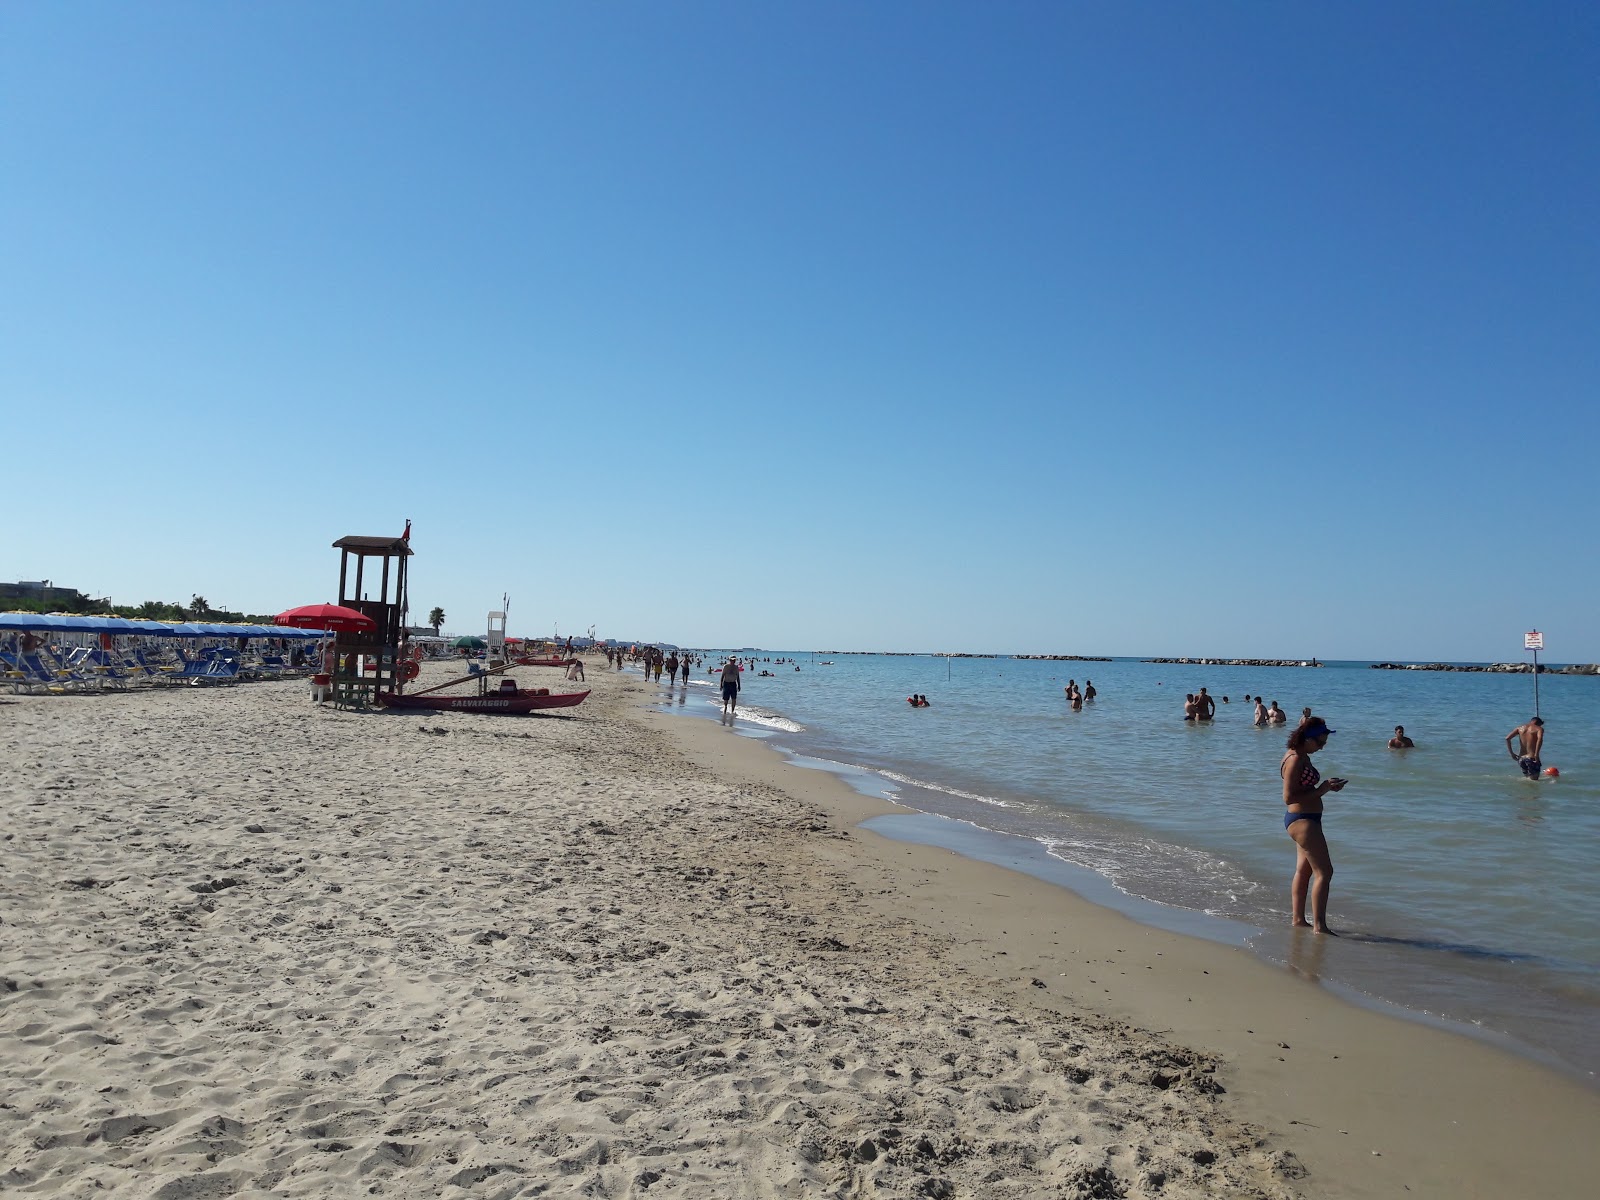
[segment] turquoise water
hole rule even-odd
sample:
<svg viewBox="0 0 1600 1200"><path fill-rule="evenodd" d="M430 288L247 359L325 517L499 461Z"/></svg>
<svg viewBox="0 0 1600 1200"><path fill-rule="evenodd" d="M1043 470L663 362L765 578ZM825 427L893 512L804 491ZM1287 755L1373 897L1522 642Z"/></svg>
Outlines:
<svg viewBox="0 0 1600 1200"><path fill-rule="evenodd" d="M746 673L739 725L796 754L867 771L884 793L911 807L1035 841L1053 857L1102 875L1124 895L1253 925L1255 950L1322 980L1509 1038L1526 1052L1595 1079L1600 1057L1600 678L1544 675L1539 706L1548 728L1543 762L1561 769L1558 781L1527 782L1505 751L1504 736L1533 713L1532 676L1371 670L1363 663L1301 669L1150 664L1132 660L1094 663L856 655L821 656L764 650L757 658L794 657L801 671L756 661ZM1309 705L1338 731L1316 761L1323 774L1349 778L1345 791L1327 797L1325 826L1335 865L1330 922L1343 938L1310 940L1287 930L1288 883L1295 851L1284 830L1278 769L1287 730L1254 728L1247 693L1276 701L1295 718ZM668 700L679 711L716 716L711 677L703 674ZM1220 702L1214 724L1183 722L1183 696L1203 686ZM1088 677L1100 692L1096 701L1074 714L1062 698L1065 682ZM1397 753L1385 746L1395 724L1404 724L1418 748ZM933 707L913 710L904 698L915 691L928 695Z"/></svg>

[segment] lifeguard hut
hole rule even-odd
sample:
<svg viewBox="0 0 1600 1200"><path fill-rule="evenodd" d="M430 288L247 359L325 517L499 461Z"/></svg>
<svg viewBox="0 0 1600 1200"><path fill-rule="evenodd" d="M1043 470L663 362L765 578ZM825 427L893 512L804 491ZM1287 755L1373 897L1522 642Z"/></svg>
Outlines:
<svg viewBox="0 0 1600 1200"><path fill-rule="evenodd" d="M506 627L507 614L504 610L487 613L486 662L491 666L503 665L507 661L506 638Z"/></svg>
<svg viewBox="0 0 1600 1200"><path fill-rule="evenodd" d="M402 536L345 536L331 544L341 552L338 604L362 613L374 623L370 630L337 632L334 644L333 695L337 705L356 707L375 705L380 694L393 694L398 690L408 610L406 579L410 531L409 520ZM375 584L376 599L368 595Z"/></svg>

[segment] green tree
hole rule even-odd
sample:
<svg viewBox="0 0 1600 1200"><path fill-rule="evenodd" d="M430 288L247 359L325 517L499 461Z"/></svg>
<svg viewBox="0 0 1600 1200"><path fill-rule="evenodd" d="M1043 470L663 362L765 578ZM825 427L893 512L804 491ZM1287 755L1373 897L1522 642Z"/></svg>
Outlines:
<svg viewBox="0 0 1600 1200"><path fill-rule="evenodd" d="M434 628L434 636L438 636L441 628L446 618L444 610L440 607L435 607L428 613L427 623Z"/></svg>
<svg viewBox="0 0 1600 1200"><path fill-rule="evenodd" d="M139 616L145 619L154 620L160 620L166 616L168 606L162 602L151 600L143 603L138 610Z"/></svg>
<svg viewBox="0 0 1600 1200"><path fill-rule="evenodd" d="M211 608L207 600L202 596L197 594L192 596L189 610L192 618L200 618L211 614Z"/></svg>

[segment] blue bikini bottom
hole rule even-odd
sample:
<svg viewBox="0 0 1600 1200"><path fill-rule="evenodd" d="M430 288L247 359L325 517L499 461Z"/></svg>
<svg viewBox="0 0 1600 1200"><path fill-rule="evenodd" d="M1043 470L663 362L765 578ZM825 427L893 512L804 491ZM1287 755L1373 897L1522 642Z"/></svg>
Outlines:
<svg viewBox="0 0 1600 1200"><path fill-rule="evenodd" d="M1312 813L1286 812L1284 816L1284 826L1286 830L1295 822L1299 820L1310 820L1321 824L1323 814L1319 812Z"/></svg>

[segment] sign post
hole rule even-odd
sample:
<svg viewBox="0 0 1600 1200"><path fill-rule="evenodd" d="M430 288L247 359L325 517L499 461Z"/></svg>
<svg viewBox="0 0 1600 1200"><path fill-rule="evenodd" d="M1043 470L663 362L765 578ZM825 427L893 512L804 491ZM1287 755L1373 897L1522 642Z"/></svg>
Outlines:
<svg viewBox="0 0 1600 1200"><path fill-rule="evenodd" d="M1538 652L1544 648L1543 635L1539 630L1530 630L1525 635L1525 650L1531 650L1533 654L1534 691L1535 695L1535 716L1539 716L1539 675Z"/></svg>

